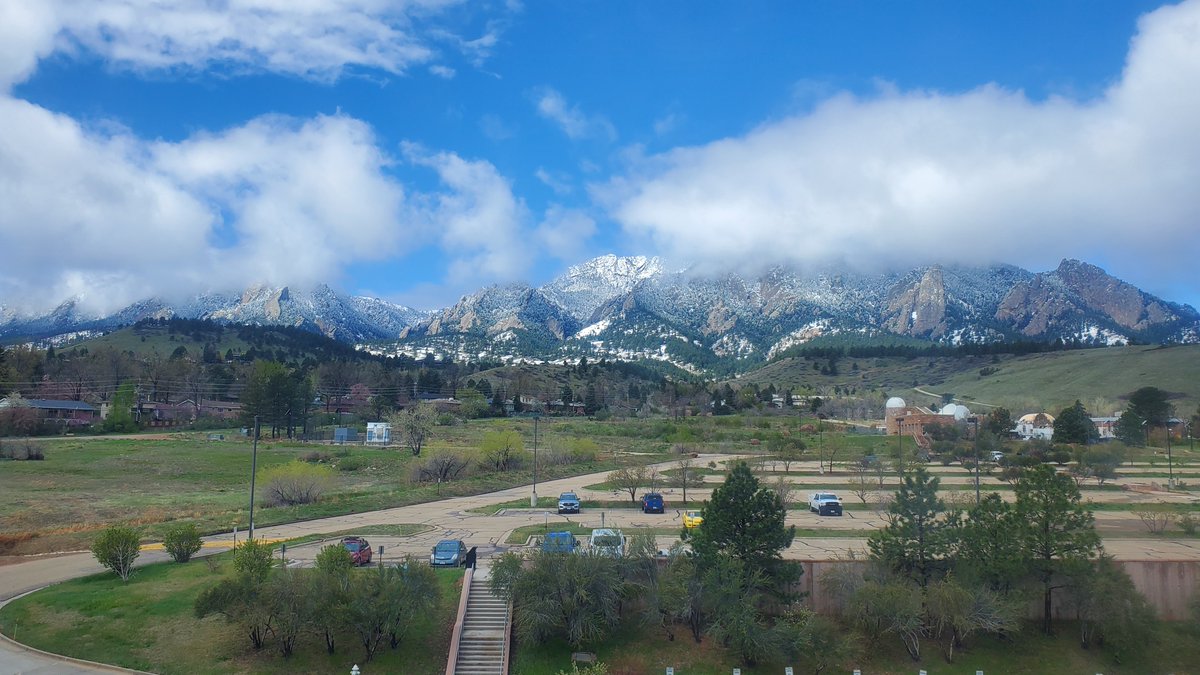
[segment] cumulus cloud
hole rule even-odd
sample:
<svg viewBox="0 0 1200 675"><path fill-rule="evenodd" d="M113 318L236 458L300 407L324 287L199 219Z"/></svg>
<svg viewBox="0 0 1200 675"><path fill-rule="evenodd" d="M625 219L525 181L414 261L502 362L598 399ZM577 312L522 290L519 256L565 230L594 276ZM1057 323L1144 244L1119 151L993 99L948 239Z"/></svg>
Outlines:
<svg viewBox="0 0 1200 675"><path fill-rule="evenodd" d="M1105 259L1114 271L1155 276L1167 283L1185 273L1200 244L1200 92L1200 1L1162 8L1142 18L1120 79L1096 100L1031 99L1021 92L988 85L961 94L885 89L863 99L845 94L826 99L808 113L768 122L746 134L695 147L685 147L634 161L623 175L593 189L626 231L671 255L713 265L759 266L783 261L815 266L846 262L865 268L904 266L917 262L1012 262L1045 269L1064 256ZM1146 271L1149 259L1163 263L1159 272Z"/></svg>
<svg viewBox="0 0 1200 675"><path fill-rule="evenodd" d="M538 167L534 174L537 179L552 190L555 194L562 195L570 194L573 190L570 176L564 172L554 172L547 170L543 167Z"/></svg>
<svg viewBox="0 0 1200 675"><path fill-rule="evenodd" d="M451 258L448 266L447 281L459 285L517 278L525 270L532 254L523 242L523 226L529 219L525 204L514 195L510 184L491 163L481 160L468 160L448 152L430 153L417 144L406 144L404 150L411 162L434 169L447 191L422 196L418 211L419 215L436 235L443 249Z"/></svg>
<svg viewBox="0 0 1200 675"><path fill-rule="evenodd" d="M92 126L0 92L0 248L6 255L0 271L0 304L35 312L74 296L87 309L106 312L148 295L184 296L203 289L230 290L261 282L304 285L335 280L348 262L384 259L430 245L445 246L453 261L450 277L477 282L511 278L525 263L517 243L529 228L524 208L492 164L445 153L405 150L412 163L434 170L442 185L427 192L408 191L395 175L395 164L365 122L341 114L302 119L267 114L224 130L199 132L178 142L149 140L102 118ZM399 3L380 0L339 0L329 3L242 0L238 2L122 0L101 3L49 0L32 3L0 3L0 91L31 76L39 60L53 53L91 52L114 66L136 70L261 70L321 80L336 78L347 68L362 67L398 74L434 54L413 26L414 19L428 19L453 2L438 0ZM489 25L489 37L468 44L474 59L485 59L499 29ZM429 69L438 76L452 76L454 70L434 64Z"/></svg>
<svg viewBox="0 0 1200 675"><path fill-rule="evenodd" d="M544 87L535 92L534 99L536 110L540 116L556 124L570 139L598 138L615 141L617 135L614 126L603 116L586 114L576 105L569 104L560 92L548 87Z"/></svg>
<svg viewBox="0 0 1200 675"><path fill-rule="evenodd" d="M456 70L447 66L436 64L429 67L430 73L443 79L453 79L456 75Z"/></svg>
<svg viewBox="0 0 1200 675"><path fill-rule="evenodd" d="M576 262L583 256L589 241L596 231L596 223L591 217L581 211L554 204L548 208L542 221L536 228L535 236L545 250L554 257L567 262Z"/></svg>
<svg viewBox="0 0 1200 675"><path fill-rule="evenodd" d="M264 117L225 131L200 135L179 143L147 142L125 132L114 135L87 130L71 119L19 100L0 99L0 115L8 122L0 128L0 203L0 248L7 252L0 290L7 303L41 306L75 295L96 309L110 309L153 292L159 294L186 293L205 288L223 290L263 281L305 284L331 280L347 258L374 259L396 252L421 233L405 227L405 193L399 184L381 173L390 161L378 149L370 129L361 121L338 115L303 121L280 117Z"/></svg>

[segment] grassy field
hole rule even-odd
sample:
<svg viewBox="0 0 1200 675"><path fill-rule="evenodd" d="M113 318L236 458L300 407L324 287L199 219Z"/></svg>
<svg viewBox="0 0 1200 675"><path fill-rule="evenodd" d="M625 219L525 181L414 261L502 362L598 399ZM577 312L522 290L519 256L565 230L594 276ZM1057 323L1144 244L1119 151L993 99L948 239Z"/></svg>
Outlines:
<svg viewBox="0 0 1200 675"><path fill-rule="evenodd" d="M206 533L225 531L247 525L251 442L231 432L224 441L208 441L205 432L125 438L47 438L45 461L5 461L0 472L0 556L85 549L96 531L114 522L140 526L150 540L159 536L167 522L193 521ZM263 440L258 448L259 473L313 452L327 453L333 466L357 465L355 471L336 470L333 487L320 503L290 507L256 506L256 524L262 526L426 502L440 498L497 490L529 483L531 476L528 448L532 446L532 419L475 420L458 425L437 427L422 456L454 451L474 459L471 477L439 486L411 483L415 460L405 448L336 447L281 440ZM661 419L600 421L543 418L539 431L539 448L543 453L538 476L544 480L615 469L620 464L662 461L681 438L704 452L743 452L754 449L751 440L800 425L800 418L693 418L676 422ZM503 473L482 470L478 450L486 433L515 429L526 444L524 468ZM578 442L589 438L595 459L575 464L549 464L545 458Z"/></svg>
<svg viewBox="0 0 1200 675"><path fill-rule="evenodd" d="M860 395L874 391L925 405L939 402L937 398L918 393L916 387L938 395L950 391L970 405L972 401L1006 406L1015 412L1046 410L1057 411L1079 399L1086 403L1099 398L1123 409L1125 396L1141 386L1155 386L1177 395L1172 401L1181 417L1192 414L1200 403L1200 345L1113 347L1017 356L976 356L925 358L843 358L837 375L824 375L812 368L813 360L789 358L780 360L739 378L733 386L752 383L819 392L838 386L855 388ZM997 370L988 376L979 374L985 368ZM1099 410L1095 414L1108 414L1114 410Z"/></svg>
<svg viewBox="0 0 1200 675"><path fill-rule="evenodd" d="M356 662L367 672L400 672L427 675L444 672L462 579L461 569L437 570L442 598L435 613L417 625L396 651L382 645L371 664L363 664L363 650L350 635L339 636L337 654L327 655L322 638L307 635L297 641L296 653L289 659L282 658L270 640L262 651L255 652L241 630L217 617L196 620L191 611L197 595L229 572L228 555L181 564L163 563L140 568L127 585L112 574L102 574L62 583L13 602L0 610L0 629L5 635L50 652L164 674L287 673L347 673Z"/></svg>
<svg viewBox="0 0 1200 675"><path fill-rule="evenodd" d="M1117 664L1101 649L1081 650L1076 638L1078 631L1073 623L1062 622L1055 637L1044 637L1032 625L1008 641L985 636L971 639L951 664L947 664L932 641L922 641L922 661L913 663L895 638L869 644L863 657L823 671L827 673L847 673L856 668L872 675L909 675L923 669L932 675L943 675L982 672L1010 675L1091 675L1098 672L1108 675L1154 675L1196 673L1200 667L1200 630L1182 623L1160 624L1158 646L1171 648L1150 648L1133 663ZM677 631L675 641L668 641L662 629L640 626L632 618L610 639L599 645L584 646L609 667L610 675L636 675L665 672L667 666L685 675L727 675L737 666L744 675L778 675L786 665L794 666L797 673L813 673L812 665L803 661L746 666L707 637L698 645L684 627ZM563 642L555 641L535 647L515 647L512 672L521 675L553 675L563 669L570 673L570 646Z"/></svg>
<svg viewBox="0 0 1200 675"><path fill-rule="evenodd" d="M1124 397L1142 386L1154 386L1177 395L1171 400L1180 416L1192 415L1200 401L1200 345L1138 346L1083 350L1031 355L1003 360L995 366L997 372L983 377L977 370L964 369L939 381L922 380L920 384L936 385L935 393L950 392L965 400L996 404L1023 411L1042 409L1057 411L1079 399L1085 402L1099 397L1110 400L1120 408L1125 406ZM1095 414L1106 414L1115 411L1103 410ZM1041 408L1029 406L1034 403L1040 404Z"/></svg>
<svg viewBox="0 0 1200 675"><path fill-rule="evenodd" d="M225 441L207 441L203 432L141 439L67 438L47 441L45 461L4 462L0 477L0 555L84 549L96 530L117 522L141 526L149 539L158 536L166 522L193 521L205 532L224 531L247 524L251 445L248 439L227 435ZM529 468L503 473L478 471L468 478L437 487L410 482L415 459L403 448L334 447L268 440L259 443L258 468L260 473L314 451L329 453L336 466L348 460L359 467L352 471L335 471L334 486L320 503L293 507L256 507L256 524L267 525L418 503L443 497L484 492L528 483L531 477ZM546 479L612 469L619 463L654 461L669 447L664 441L631 436L597 435L597 459L579 464L540 466L539 475ZM502 428L531 432L531 423L487 420L436 429L424 455L450 450L474 456L485 434ZM539 446L545 451L567 441L552 424L542 424Z"/></svg>

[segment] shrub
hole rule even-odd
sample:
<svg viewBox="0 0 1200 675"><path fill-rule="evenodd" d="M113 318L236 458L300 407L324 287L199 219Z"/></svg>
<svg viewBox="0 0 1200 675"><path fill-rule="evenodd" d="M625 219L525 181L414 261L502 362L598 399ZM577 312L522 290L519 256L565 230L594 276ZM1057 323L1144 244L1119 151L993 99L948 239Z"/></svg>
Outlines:
<svg viewBox="0 0 1200 675"><path fill-rule="evenodd" d="M0 459L39 461L44 460L44 449L41 444L30 440L22 440L20 441L11 441L0 444Z"/></svg>
<svg viewBox="0 0 1200 675"><path fill-rule="evenodd" d="M336 464L337 469L340 471L350 472L357 471L368 466L368 462L362 458L358 457L342 457Z"/></svg>
<svg viewBox="0 0 1200 675"><path fill-rule="evenodd" d="M164 535L163 544L165 549L176 562L183 563L187 562L191 556L201 549L202 543L200 535L194 523L186 524L178 524L168 529Z"/></svg>
<svg viewBox="0 0 1200 675"><path fill-rule="evenodd" d="M1189 511L1184 511L1178 515L1177 522L1178 526L1185 534L1192 535L1196 534L1197 530L1200 525L1200 519L1197 519L1194 514Z"/></svg>
<svg viewBox="0 0 1200 675"><path fill-rule="evenodd" d="M254 582L261 582L266 578L273 564L271 546L259 539L248 539L242 543L236 546L233 553L233 566L239 577Z"/></svg>
<svg viewBox="0 0 1200 675"><path fill-rule="evenodd" d="M332 483L332 472L329 467L296 462L292 462L265 471L263 477L267 495L265 501L271 506L316 503Z"/></svg>
<svg viewBox="0 0 1200 675"><path fill-rule="evenodd" d="M310 451L299 456L299 460L308 463L327 463L331 462L332 458L328 453L317 451Z"/></svg>
<svg viewBox="0 0 1200 675"><path fill-rule="evenodd" d="M346 574L353 568L353 561L349 551L343 546L339 544L330 544L321 548L316 557L315 562L316 568L325 574L342 575Z"/></svg>
<svg viewBox="0 0 1200 675"><path fill-rule="evenodd" d="M123 581L127 581L131 575L134 562L140 554L140 534L135 528L116 526L111 526L103 531L92 543L91 551L96 559L101 565L117 574Z"/></svg>
<svg viewBox="0 0 1200 675"><path fill-rule="evenodd" d="M1176 513L1171 506L1163 504L1147 504L1138 509L1133 511L1150 533L1155 534L1161 534L1176 520Z"/></svg>

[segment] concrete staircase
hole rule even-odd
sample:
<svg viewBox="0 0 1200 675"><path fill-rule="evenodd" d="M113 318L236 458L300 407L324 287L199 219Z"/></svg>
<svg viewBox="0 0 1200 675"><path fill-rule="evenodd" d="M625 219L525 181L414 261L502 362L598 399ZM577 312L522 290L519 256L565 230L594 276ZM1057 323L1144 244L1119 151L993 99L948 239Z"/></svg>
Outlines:
<svg viewBox="0 0 1200 675"><path fill-rule="evenodd" d="M509 628L509 608L507 603L491 593L486 579L477 578L470 588L465 611L457 659L454 671L455 675L506 675Z"/></svg>

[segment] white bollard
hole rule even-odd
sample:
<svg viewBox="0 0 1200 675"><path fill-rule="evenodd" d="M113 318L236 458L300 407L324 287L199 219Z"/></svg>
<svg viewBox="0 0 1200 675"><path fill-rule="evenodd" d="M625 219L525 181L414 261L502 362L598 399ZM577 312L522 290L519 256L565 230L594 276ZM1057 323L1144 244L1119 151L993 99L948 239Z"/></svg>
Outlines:
<svg viewBox="0 0 1200 675"><path fill-rule="evenodd" d="M360 675L360 670L357 664L355 664L354 666L353 664L351 671L351 675Z"/></svg>
<svg viewBox="0 0 1200 675"><path fill-rule="evenodd" d="M794 675L794 672L793 667L787 666L789 667L785 667L785 675Z"/></svg>
<svg viewBox="0 0 1200 675"><path fill-rule="evenodd" d="M675 675L673 667L668 667L667 666L665 675Z"/></svg>

